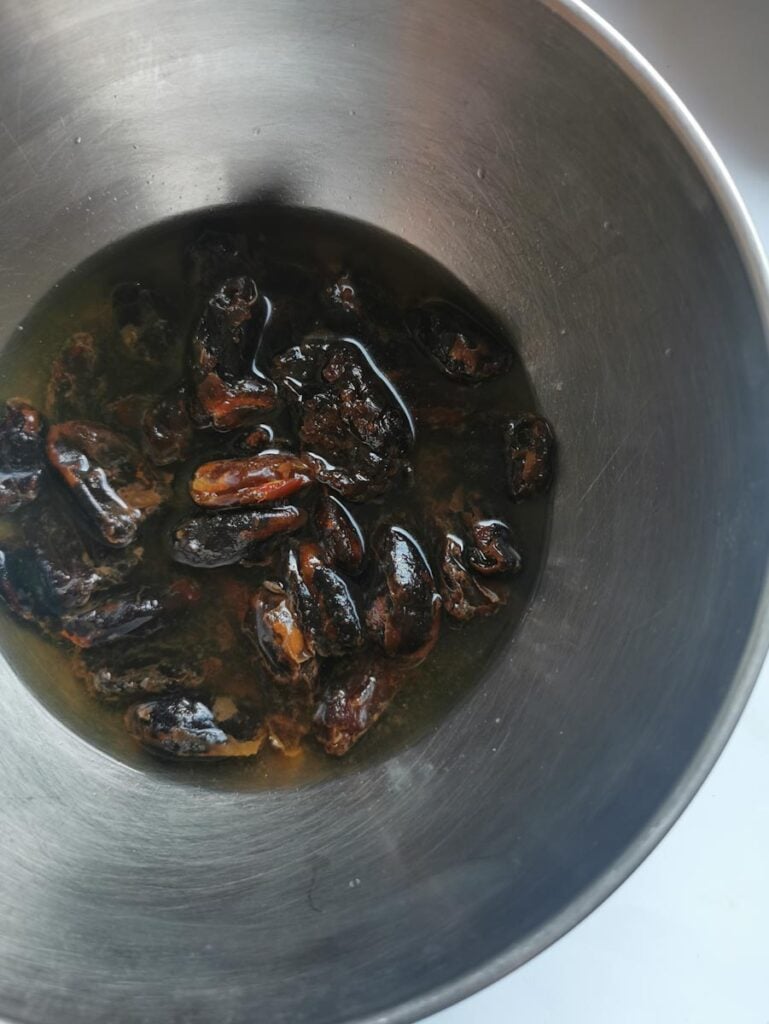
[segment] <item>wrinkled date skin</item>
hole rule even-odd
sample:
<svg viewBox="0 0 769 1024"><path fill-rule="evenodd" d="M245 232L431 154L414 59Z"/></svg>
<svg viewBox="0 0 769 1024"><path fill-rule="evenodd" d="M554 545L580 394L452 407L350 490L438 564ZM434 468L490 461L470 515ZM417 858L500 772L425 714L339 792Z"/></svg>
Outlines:
<svg viewBox="0 0 769 1024"><path fill-rule="evenodd" d="M403 672L381 659L359 658L352 662L344 664L326 685L317 704L313 718L314 733L317 740L326 752L334 756L343 756L380 718L404 682Z"/></svg>
<svg viewBox="0 0 769 1024"><path fill-rule="evenodd" d="M470 513L463 516L468 541L465 551L465 557L467 564L475 573L486 576L505 574L516 574L522 570L522 558L509 525L499 519L485 518L476 513Z"/></svg>
<svg viewBox="0 0 769 1024"><path fill-rule="evenodd" d="M23 620L37 623L41 628L46 629L49 610L46 592L40 588L35 557L33 553L27 549L6 545L0 549L0 595L13 613Z"/></svg>
<svg viewBox="0 0 769 1024"><path fill-rule="evenodd" d="M139 282L127 282L117 286L112 293L113 312L122 343L128 353L136 358L152 363L162 362L174 347L175 333L160 298Z"/></svg>
<svg viewBox="0 0 769 1024"><path fill-rule="evenodd" d="M148 465L131 442L103 426L85 421L70 421L50 427L47 439L47 453L49 462L62 478L87 519L106 544L118 547L126 546L134 541L140 524L170 496L168 477Z"/></svg>
<svg viewBox="0 0 769 1024"><path fill-rule="evenodd" d="M378 565L378 579L367 607L366 622L370 634L388 656L406 658L416 663L426 657L436 643L440 625L440 598L436 591L432 572L418 544L406 531L398 527L391 526L381 530L373 546Z"/></svg>
<svg viewBox="0 0 769 1024"><path fill-rule="evenodd" d="M266 504L286 499L311 484L314 477L312 468L305 459L286 452L266 452L248 458L212 461L201 466L195 471L190 484L190 495L198 505L208 508L220 508Z"/></svg>
<svg viewBox="0 0 769 1024"><path fill-rule="evenodd" d="M46 393L45 410L50 419L73 419L83 416L90 404L99 398L104 389L104 383L98 375L100 352L92 334L85 332L77 332L68 339L53 362Z"/></svg>
<svg viewBox="0 0 769 1024"><path fill-rule="evenodd" d="M278 684L294 686L312 686L318 674L318 663L312 641L306 636L293 600L281 584L270 583L262 586L252 595L243 624L244 632L256 648L271 679Z"/></svg>
<svg viewBox="0 0 769 1024"><path fill-rule="evenodd" d="M83 651L76 661L75 672L93 695L104 701L112 703L149 696L159 696L174 692L197 690L203 685L204 677L200 666L192 662L179 662L178 655L165 656L162 652L144 648L137 652L120 650L120 655L105 661L104 649L98 648L93 651Z"/></svg>
<svg viewBox="0 0 769 1024"><path fill-rule="evenodd" d="M273 374L298 417L301 449L313 463L318 480L344 496L361 501L385 491L401 468L414 439L412 420L398 394L359 346L351 340L311 339L277 357L273 364Z"/></svg>
<svg viewBox="0 0 769 1024"><path fill-rule="evenodd" d="M58 504L36 509L36 513L25 525L24 535L30 558L29 567L36 581L35 589L45 599L41 610L48 614L58 615L67 610L84 606L98 590L121 583L136 561L128 559L126 565L110 565L110 552L88 551L74 526L62 513L64 509Z"/></svg>
<svg viewBox="0 0 769 1024"><path fill-rule="evenodd" d="M199 601L201 593L198 583L185 579L179 579L165 588L145 586L135 590L114 594L100 604L63 616L61 620L61 636L76 646L82 648L90 648L112 643L130 636L142 637L150 635L165 627L171 619Z"/></svg>
<svg viewBox="0 0 769 1024"><path fill-rule="evenodd" d="M219 430L233 429L248 422L256 414L273 409L277 403L277 390L274 384L254 368L256 340L252 318L260 295L255 283L250 277L227 278L211 296L194 333L192 344L192 371L196 386L197 399L203 419Z"/></svg>
<svg viewBox="0 0 769 1024"><path fill-rule="evenodd" d="M180 388L153 401L142 417L141 424L143 450L155 466L167 466L184 460L188 455L193 435L193 423L189 414L185 389Z"/></svg>
<svg viewBox="0 0 769 1024"><path fill-rule="evenodd" d="M149 751L164 756L192 759L197 758L247 757L258 754L266 736L266 729L260 716L247 706L228 697L219 697L209 704L190 696L169 696L133 705L125 714L125 724L130 734Z"/></svg>
<svg viewBox="0 0 769 1024"><path fill-rule="evenodd" d="M214 568L244 562L258 562L266 541L295 532L304 526L307 520L307 512L291 505L270 508L221 512L189 518L178 525L172 536L171 552L174 561L198 568Z"/></svg>
<svg viewBox="0 0 769 1024"><path fill-rule="evenodd" d="M88 551L79 533L57 504L52 507L40 504L24 524L23 541L7 545L2 552L3 565L0 574L0 593L15 613L25 619L37 622L45 628L49 619L55 619L66 611L84 606L97 591L120 584L137 563L140 551L136 551L136 557L117 560L112 557L112 552Z"/></svg>
<svg viewBox="0 0 769 1024"><path fill-rule="evenodd" d="M362 569L365 557L365 543L362 531L349 510L333 495L323 494L316 505L313 518L315 530L326 557L331 564L349 575L357 575Z"/></svg>
<svg viewBox="0 0 769 1024"><path fill-rule="evenodd" d="M555 448L555 443L552 430L546 419L533 414L521 414L510 421L505 428L505 436L509 490L514 502L533 497L547 490L552 479Z"/></svg>
<svg viewBox="0 0 769 1024"><path fill-rule="evenodd" d="M502 601L499 595L479 581L466 565L466 555L462 540L454 534L448 533L442 539L438 553L438 575L443 606L446 614L459 621L468 621L478 616L492 615L500 606Z"/></svg>
<svg viewBox="0 0 769 1024"><path fill-rule="evenodd" d="M317 652L324 657L338 656L362 646L365 636L353 586L334 569L325 563L320 546L310 542L303 542L290 551L287 575L287 586L293 595L305 629L312 637Z"/></svg>
<svg viewBox="0 0 769 1024"><path fill-rule="evenodd" d="M35 500L38 496L45 467L44 423L39 412L23 399L14 398L7 401L5 417L0 424L0 514L13 512Z"/></svg>
<svg viewBox="0 0 769 1024"><path fill-rule="evenodd" d="M491 333L466 312L448 303L436 300L427 303L410 313L407 319L412 335L446 375L457 381L472 384L500 376L509 370L512 362L512 352L505 342Z"/></svg>

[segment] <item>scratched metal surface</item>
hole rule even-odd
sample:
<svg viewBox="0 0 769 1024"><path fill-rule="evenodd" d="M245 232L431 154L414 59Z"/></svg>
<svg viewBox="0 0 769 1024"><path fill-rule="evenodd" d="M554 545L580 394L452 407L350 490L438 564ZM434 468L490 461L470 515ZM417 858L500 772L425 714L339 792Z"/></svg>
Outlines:
<svg viewBox="0 0 769 1024"><path fill-rule="evenodd" d="M404 1021L424 1014L510 970L572 925L628 873L674 818L724 741L766 646L759 614L769 547L769 362L757 302L721 206L737 230L744 257L756 258L724 183L691 132L693 160L649 99L584 33L584 16L570 3L566 19L529 0L419 1L186 0L5 0L0 15L0 334L7 339L21 315L70 267L111 240L173 212L268 193L360 217L404 236L438 258L517 328L523 358L562 445L549 558L535 602L505 654L460 709L417 746L356 776L294 791L242 794L178 786L113 763L49 717L4 664L0 668L0 1015L37 1024L69 1020L87 1024ZM619 56L650 96L659 96L627 54ZM586 33L612 49L594 24Z"/></svg>

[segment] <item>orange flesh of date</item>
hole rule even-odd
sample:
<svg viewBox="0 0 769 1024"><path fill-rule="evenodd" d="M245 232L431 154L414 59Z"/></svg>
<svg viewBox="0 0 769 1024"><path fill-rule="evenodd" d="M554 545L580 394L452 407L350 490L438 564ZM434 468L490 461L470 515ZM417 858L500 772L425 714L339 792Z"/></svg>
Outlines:
<svg viewBox="0 0 769 1024"><path fill-rule="evenodd" d="M306 461L294 455L283 453L264 453L247 458L213 461L200 466L196 471L190 483L190 495L196 503L208 508L256 505L282 500L309 485L313 479L312 469Z"/></svg>

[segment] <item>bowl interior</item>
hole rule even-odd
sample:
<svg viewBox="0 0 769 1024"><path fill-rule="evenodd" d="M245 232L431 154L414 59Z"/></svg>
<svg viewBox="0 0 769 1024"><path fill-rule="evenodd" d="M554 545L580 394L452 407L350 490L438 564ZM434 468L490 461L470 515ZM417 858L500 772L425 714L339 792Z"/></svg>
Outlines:
<svg viewBox="0 0 769 1024"><path fill-rule="evenodd" d="M769 547L767 343L749 277L718 203L688 152L649 100L579 28L533 0L365 4L347 0L229 0L219 5L152 0L32 0L0 14L0 234L5 272L0 280L0 319L5 337L61 274L104 245L173 212L266 198L345 213L401 236L443 264L515 330L542 411L558 426L560 461L548 558L538 591L512 644L496 656L472 694L433 732L397 756L321 786L254 794L181 787L109 760L49 715L5 665L0 673L5 729L0 758L0 1013L30 1022L251 1021L405 1020L428 1011L517 965L572 924L618 882L667 825L746 694Z"/></svg>

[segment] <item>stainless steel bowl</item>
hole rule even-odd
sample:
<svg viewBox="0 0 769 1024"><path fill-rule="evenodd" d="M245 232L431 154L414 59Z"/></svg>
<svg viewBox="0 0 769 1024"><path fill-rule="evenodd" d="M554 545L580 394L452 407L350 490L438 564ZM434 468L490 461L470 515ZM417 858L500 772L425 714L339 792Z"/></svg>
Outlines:
<svg viewBox="0 0 769 1024"><path fill-rule="evenodd" d="M13 0L0 14L0 318L6 339L28 307L71 267L111 240L175 212L277 192L291 203L344 212L401 235L441 261L518 330L522 358L560 439L560 470L547 563L535 601L505 653L461 705L421 743L357 775L291 791L244 793L187 787L116 764L55 721L5 665L0 678L0 1014L28 1022L273 1022L407 1021L437 1009L510 971L567 930L624 879L672 823L714 761L746 698L767 644L765 579L769 546L769 419L765 281L755 241L718 160L673 96L631 50L575 1L548 6L529 0L186 0Z"/></svg>

